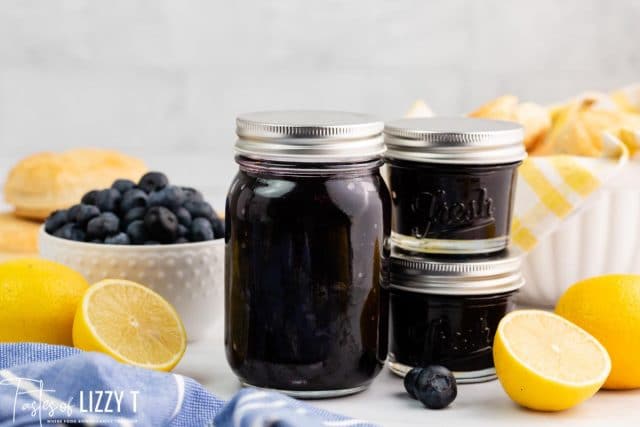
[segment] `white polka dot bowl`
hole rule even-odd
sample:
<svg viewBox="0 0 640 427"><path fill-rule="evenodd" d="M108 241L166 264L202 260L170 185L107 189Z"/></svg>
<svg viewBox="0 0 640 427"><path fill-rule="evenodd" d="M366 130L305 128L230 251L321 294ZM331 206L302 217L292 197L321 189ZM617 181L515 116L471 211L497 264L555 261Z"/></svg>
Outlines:
<svg viewBox="0 0 640 427"><path fill-rule="evenodd" d="M174 306L181 317L190 341L200 340L210 335L216 327L221 325L223 314L224 270L224 239L193 243L160 245L112 245L78 242L55 237L45 232L43 227L39 235L39 252L42 257L64 264L83 274L89 283L95 283L106 278L119 278L131 280L149 287L161 295Z"/></svg>

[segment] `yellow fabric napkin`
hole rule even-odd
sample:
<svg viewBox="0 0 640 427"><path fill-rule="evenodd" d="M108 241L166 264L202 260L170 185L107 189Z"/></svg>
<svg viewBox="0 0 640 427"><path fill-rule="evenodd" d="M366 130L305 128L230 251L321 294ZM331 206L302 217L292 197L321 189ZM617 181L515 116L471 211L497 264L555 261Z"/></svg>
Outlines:
<svg viewBox="0 0 640 427"><path fill-rule="evenodd" d="M539 241L556 229L564 219L582 207L588 200L605 182L613 177L629 161L629 150L625 144L612 134L605 133L603 137L605 145L602 156L598 158L568 155L536 156L528 157L519 168L517 190L511 234L511 243L515 249L527 252L533 249Z"/></svg>

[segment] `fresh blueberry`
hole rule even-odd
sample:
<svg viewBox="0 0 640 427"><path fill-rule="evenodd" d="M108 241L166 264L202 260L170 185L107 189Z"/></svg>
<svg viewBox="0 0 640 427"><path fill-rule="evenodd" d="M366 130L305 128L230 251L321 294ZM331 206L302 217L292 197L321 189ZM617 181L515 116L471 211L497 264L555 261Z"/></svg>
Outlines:
<svg viewBox="0 0 640 427"><path fill-rule="evenodd" d="M143 220L146 213L146 207L134 207L126 212L122 218L122 226L124 230L134 221L139 220Z"/></svg>
<svg viewBox="0 0 640 427"><path fill-rule="evenodd" d="M100 211L98 207L93 205L80 204L76 205L69 209L68 213L68 217L70 221L76 222L80 227L85 228L88 222L99 215Z"/></svg>
<svg viewBox="0 0 640 427"><path fill-rule="evenodd" d="M88 192L82 197L81 202L81 203L91 205L95 205L97 201L98 190L93 190Z"/></svg>
<svg viewBox="0 0 640 427"><path fill-rule="evenodd" d="M189 233L189 228L181 224L179 224L177 230L177 235L180 237L186 237Z"/></svg>
<svg viewBox="0 0 640 427"><path fill-rule="evenodd" d="M223 220L218 217L217 216L211 221L215 239L223 238L225 235L225 224ZM215 211L214 214L215 216Z"/></svg>
<svg viewBox="0 0 640 427"><path fill-rule="evenodd" d="M413 398L417 400L415 385L416 387L416 382L417 378L422 372L424 368L418 367L414 367L405 375L404 380L404 386L409 395Z"/></svg>
<svg viewBox="0 0 640 427"><path fill-rule="evenodd" d="M192 217L193 218L202 217L206 218L211 221L215 218L215 214L210 204L206 202L188 201L184 203L184 207L188 210Z"/></svg>
<svg viewBox="0 0 640 427"><path fill-rule="evenodd" d="M119 218L114 214L110 212L104 212L89 221L87 225L87 234L90 239L98 238L102 238L116 234L119 230Z"/></svg>
<svg viewBox="0 0 640 427"><path fill-rule="evenodd" d="M127 212L132 209L138 207L146 207L147 203L148 195L143 191L139 189L132 189L123 194L120 204L120 208L121 212Z"/></svg>
<svg viewBox="0 0 640 427"><path fill-rule="evenodd" d="M184 226L188 227L192 224L192 219L191 215L187 209L183 207L179 207L173 211L177 218L180 224L184 225Z"/></svg>
<svg viewBox="0 0 640 427"><path fill-rule="evenodd" d="M78 214L81 208L82 204L76 204L69 208L67 212L67 218L68 222L76 222Z"/></svg>
<svg viewBox="0 0 640 427"><path fill-rule="evenodd" d="M144 223L150 238L163 243L170 243L174 242L177 236L178 221L175 215L167 208L159 206L149 208L145 216Z"/></svg>
<svg viewBox="0 0 640 427"><path fill-rule="evenodd" d="M103 212L116 212L119 206L121 199L121 195L119 191L115 189L111 188L110 189L100 190L96 197L96 206Z"/></svg>
<svg viewBox="0 0 640 427"><path fill-rule="evenodd" d="M171 185L169 185L157 191L152 191L149 195L148 202L149 206L163 206L172 209L180 207L185 201L185 195L181 188Z"/></svg>
<svg viewBox="0 0 640 427"><path fill-rule="evenodd" d="M67 223L67 214L68 214L67 210L59 210L52 213L47 219L45 223L45 231L50 234L53 234L57 230Z"/></svg>
<svg viewBox="0 0 640 427"><path fill-rule="evenodd" d="M139 180L138 186L143 190L148 193L159 190L167 186L169 182L167 176L160 172L148 172Z"/></svg>
<svg viewBox="0 0 640 427"><path fill-rule="evenodd" d="M113 183L111 187L117 190L122 194L123 194L127 191L135 187L136 184L132 181L127 179L118 179L113 182Z"/></svg>
<svg viewBox="0 0 640 427"><path fill-rule="evenodd" d="M55 231L54 235L61 238L69 240L80 241L85 241L85 234L83 230L79 228L76 224L72 223L67 223L57 230Z"/></svg>
<svg viewBox="0 0 640 427"><path fill-rule="evenodd" d="M197 190L193 188L189 187L181 187L185 195L185 201L203 202L204 198L202 194Z"/></svg>
<svg viewBox="0 0 640 427"><path fill-rule="evenodd" d="M196 242L199 241L214 240L214 233L209 220L203 217L199 217L194 219L191 226L190 235L191 240Z"/></svg>
<svg viewBox="0 0 640 427"><path fill-rule="evenodd" d="M127 225L126 232L131 242L132 243L137 245L144 244L147 239L147 235L145 225L143 220L136 220Z"/></svg>
<svg viewBox="0 0 640 427"><path fill-rule="evenodd" d="M454 401L457 395L457 386L455 377L448 369L442 366L433 365L425 368L422 371L417 377L415 381L415 394L420 401L429 409L441 409L446 407Z"/></svg>
<svg viewBox="0 0 640 427"><path fill-rule="evenodd" d="M175 242L177 244L189 243L189 240L185 237L178 237Z"/></svg>
<svg viewBox="0 0 640 427"><path fill-rule="evenodd" d="M128 235L123 232L121 232L117 234L116 235L105 238L104 243L107 244L122 245L126 245L130 244L130 240Z"/></svg>

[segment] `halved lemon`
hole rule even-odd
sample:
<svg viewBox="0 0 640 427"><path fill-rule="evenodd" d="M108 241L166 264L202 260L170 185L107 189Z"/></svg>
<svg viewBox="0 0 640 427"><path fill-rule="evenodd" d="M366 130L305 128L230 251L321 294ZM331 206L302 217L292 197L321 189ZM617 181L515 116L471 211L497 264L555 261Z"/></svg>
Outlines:
<svg viewBox="0 0 640 427"><path fill-rule="evenodd" d="M147 287L131 281L116 279L106 279L90 287L85 293L75 315L73 327L73 342L75 347L88 351L96 351L108 354L118 361L136 366L163 371L169 371L181 360L186 348L186 333L180 318L174 308L162 297Z"/></svg>
<svg viewBox="0 0 640 427"><path fill-rule="evenodd" d="M605 348L592 336L576 325L553 313L537 310L518 310L510 313L501 320L495 337L493 353L497 375L504 389L511 399L523 406L531 409L545 411L558 411L570 408L593 396L600 388L607 378L611 369L611 361Z"/></svg>

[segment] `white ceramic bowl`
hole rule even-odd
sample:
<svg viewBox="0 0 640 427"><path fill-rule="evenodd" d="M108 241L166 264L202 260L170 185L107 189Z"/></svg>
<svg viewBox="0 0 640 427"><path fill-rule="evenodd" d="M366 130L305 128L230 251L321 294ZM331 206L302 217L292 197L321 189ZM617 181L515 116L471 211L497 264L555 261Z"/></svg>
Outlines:
<svg viewBox="0 0 640 427"><path fill-rule="evenodd" d="M594 276L613 273L640 273L640 161L631 161L617 177L607 184L590 200L586 206L562 223L556 231L542 241L532 252L527 255L523 264L523 273L527 283L520 292L518 300L521 305L544 307L553 307L566 289L577 281Z"/></svg>
<svg viewBox="0 0 640 427"><path fill-rule="evenodd" d="M42 257L64 264L83 274L89 283L95 283L106 278L122 278L138 282L147 286L160 294L175 307L182 319L190 341L201 339L209 335L223 317L224 261L224 239L203 242L182 244L141 246L137 245L111 245L77 242L52 236L42 228L39 237L39 250Z"/></svg>

